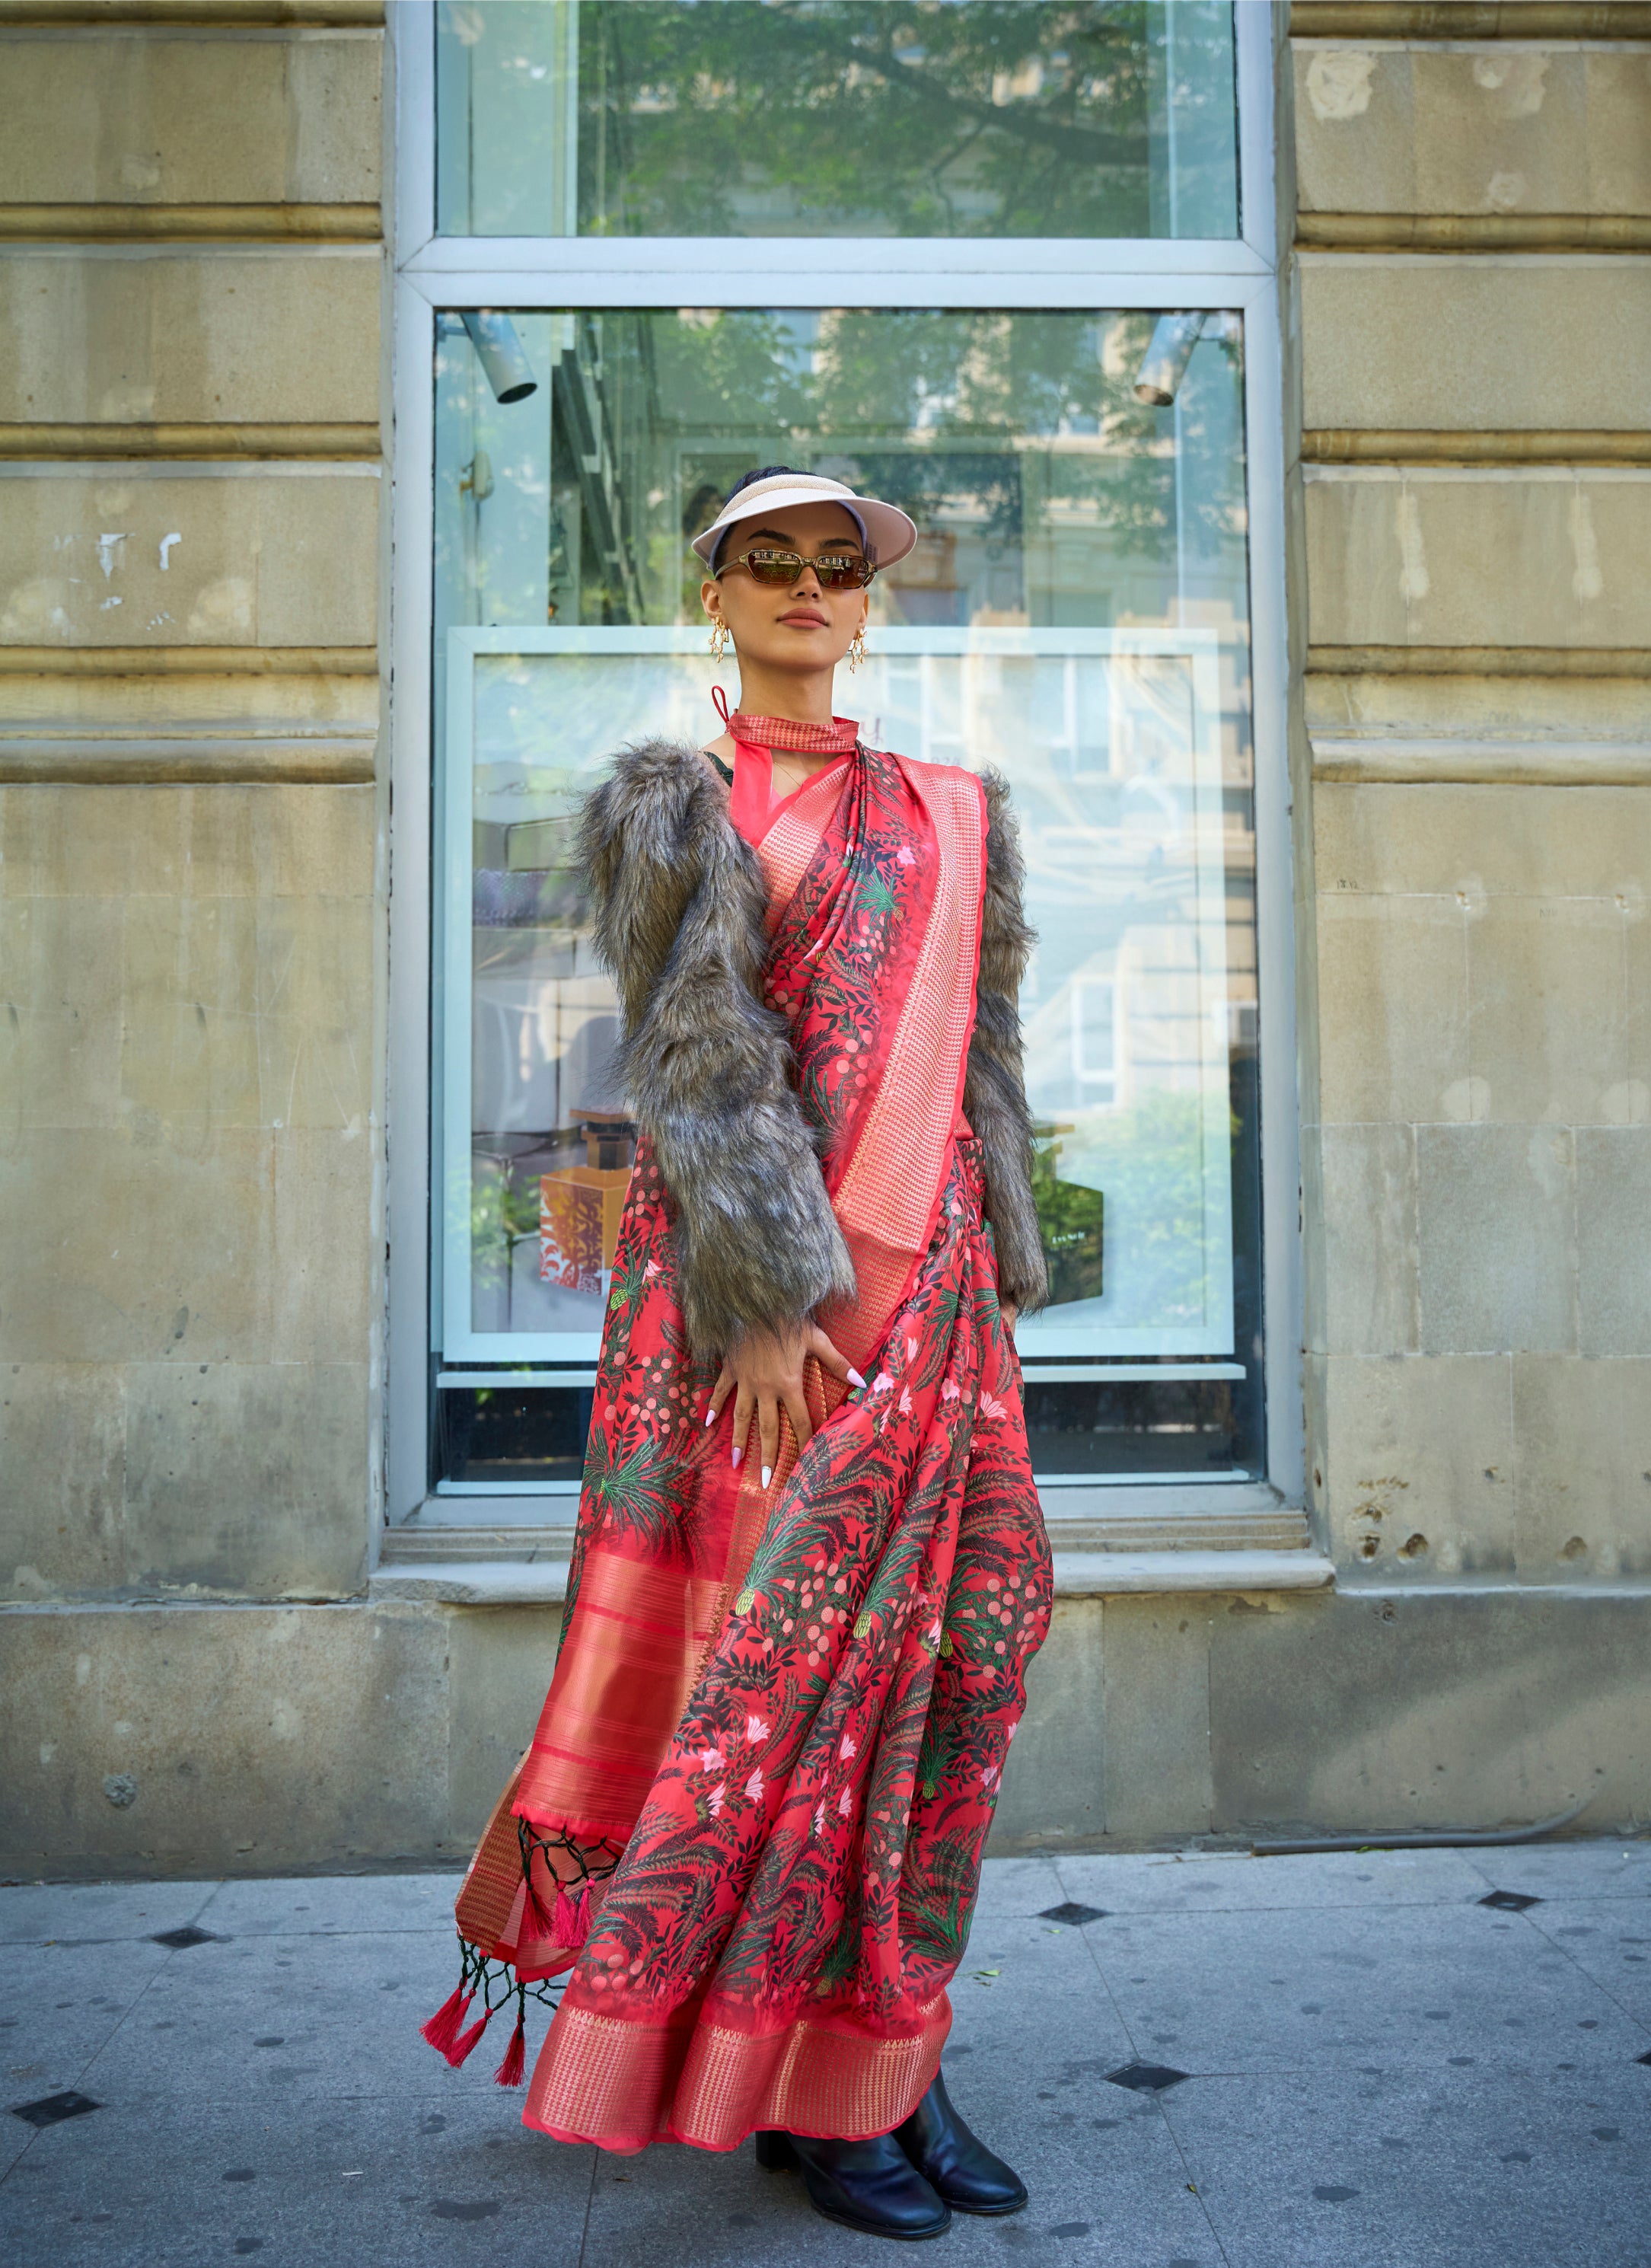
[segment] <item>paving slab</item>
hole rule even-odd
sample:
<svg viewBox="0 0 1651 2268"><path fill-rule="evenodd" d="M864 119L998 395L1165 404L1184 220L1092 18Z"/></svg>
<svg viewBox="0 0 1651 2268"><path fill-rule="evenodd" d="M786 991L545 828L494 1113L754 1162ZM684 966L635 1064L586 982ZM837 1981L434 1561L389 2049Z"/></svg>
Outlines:
<svg viewBox="0 0 1651 2268"><path fill-rule="evenodd" d="M1032 2204L1009 2220L956 2220L945 2257L1214 2268L1651 2268L1651 1912L1645 1845L1613 1844L1509 1853L1360 1853L1261 1861L1201 1852L991 1860L956 1986L947 2079L964 2113L1027 2176ZM626 2160L556 2145L521 2127L522 2096L491 2086L503 2026L454 2073L417 2038L417 2025L451 1989L453 1874L251 1882L17 1888L0 1893L1 2061L12 2105L76 2088L101 2107L41 2131L0 2112L0 2244L10 2268L164 2268L256 2257L294 2268L415 2268L508 2245L543 2268L719 2268L723 2262L886 2262L887 2247L820 2221L794 2177L760 2171L749 2145L723 2157L666 2146ZM1193 2074L1156 2092L1119 2086L1112 2075L1140 2063ZM199 1918L210 1940L171 1953L152 1934ZM1541 1902L1521 1914L1479 1905L1491 1886L1521 1889ZM1069 1901L1104 1911L1080 1926L1040 1918ZM532 2014L530 2057L547 2019Z"/></svg>
<svg viewBox="0 0 1651 2268"><path fill-rule="evenodd" d="M398 2268L501 2257L532 2260L535 2268L576 2268L597 2152L558 2148L519 2125L520 2096L473 2086L448 2090L441 2107L395 2095L214 2106L180 2097L122 2101L43 2132L0 2190L0 2250L11 2268L183 2268L256 2256L271 2264L349 2264L349 2268Z"/></svg>
<svg viewBox="0 0 1651 2268"><path fill-rule="evenodd" d="M1014 2163L1032 2192L1030 2207L1011 2221L972 2224L980 2248L1015 2250L1032 2246L1058 2262L1215 2264L1219 2250L1157 2096L1114 2083L1110 2076L1141 2059L1090 1957L1085 1933L1070 1927L1046 1932L1048 1925L978 1922L953 1994L954 2029L942 2061L950 2095L973 2129ZM972 1981L977 1965L1001 1967L1003 1981L989 1990Z"/></svg>
<svg viewBox="0 0 1651 2268"><path fill-rule="evenodd" d="M977 1920L951 1989L953 2028L947 2049L955 2098L972 2124L978 2074L988 2067L1013 2074L1021 2109L1033 2071L1042 2074L1037 2085L1058 2091L1063 2101L1070 2088L1115 2114L1119 2090L1104 2086L1104 2073L1133 2060L1135 2044L1079 1930L1039 1921L986 1916Z"/></svg>
<svg viewBox="0 0 1651 2268"><path fill-rule="evenodd" d="M1488 1887L1541 1896L1568 1899L1633 1897L1651 1899L1651 1841L1574 1841L1463 1852L1461 1855L1485 1880Z"/></svg>
<svg viewBox="0 0 1651 2268"><path fill-rule="evenodd" d="M1177 1912L1469 1903L1483 1896L1486 1886L1479 1873L1455 1850L1405 1853L1308 1854L1258 1859L1246 1854L1138 1854L1061 1858L1055 1863L1066 1896L1118 1912Z"/></svg>
<svg viewBox="0 0 1651 2268"><path fill-rule="evenodd" d="M619 2166L605 2160L596 2176L583 2268L658 2268L662 2262L723 2268L752 2261L821 2263L823 2268L882 2268L891 2257L886 2242L840 2228L811 2213L797 2176L760 2170L749 2143L726 2157L665 2147ZM1022 2252L1075 2268L1126 2261L1154 2268L1219 2268L1220 2252L1199 2200L1188 2188L1180 2152L1155 2108L1131 2112L1090 2148L1020 2147L1032 2198L1025 2213L1000 2220L957 2215L936 2260L996 2263Z"/></svg>
<svg viewBox="0 0 1651 2268"><path fill-rule="evenodd" d="M168 2082L180 2098L218 2103L241 2097L253 2107L273 2097L292 2101L378 2092L392 2072L402 2088L426 2093L449 2069L417 2036L417 2026L447 1998L458 1978L453 1940L447 1933L401 1932L385 1935L246 1938L208 1942L173 1955L150 1986L140 2022L114 2032L85 2071L94 2088L136 2100L151 2081L155 2022L169 2021L190 2045ZM492 2041L492 2032L476 2051L478 2067Z"/></svg>
<svg viewBox="0 0 1651 2268"><path fill-rule="evenodd" d="M1605 2073L1547 2073L1534 2086L1509 2071L1294 2073L1187 2082L1164 2099L1163 2117L1178 2139L1230 2268L1643 2268L1651 2257L1651 2163L1643 2146L1651 2104L1651 2071L1620 2069Z"/></svg>
<svg viewBox="0 0 1651 2268"><path fill-rule="evenodd" d="M1603 1990L1629 2017L1647 2029L1647 2047L1651 2050L1651 1906L1616 1901L1590 1901L1575 1903L1545 1902L1522 1918Z"/></svg>
<svg viewBox="0 0 1651 2268"><path fill-rule="evenodd" d="M11 1885L0 1889L0 1943L139 1939L194 1923L219 1887L214 1881L141 1884Z"/></svg>
<svg viewBox="0 0 1651 2268"><path fill-rule="evenodd" d="M1447 2065L1454 2058L1536 2066L1566 2058L1626 2061L1646 2044L1640 2029L1605 1990L1521 1918L1472 1907L1207 1913L1204 1915L1123 1914L1086 1926L1083 1933L1132 2034L1157 2060L1204 2073L1298 2069L1328 2064Z"/></svg>
<svg viewBox="0 0 1651 2268"><path fill-rule="evenodd" d="M291 1880L227 1881L217 1887L201 1917L202 1926L235 1937L326 1933L397 1933L410 1931L436 1931L454 1937L453 1904L462 1880L460 1872L368 1877L322 1877Z"/></svg>
<svg viewBox="0 0 1651 2268"><path fill-rule="evenodd" d="M4 2112L84 2085L85 2073L98 2054L144 2003L150 1983L169 1959L165 1949L141 1940L134 1943L11 1945L0 1948L0 2072L5 2090L0 2097L0 2166L11 2165L22 2154L34 2129Z"/></svg>
<svg viewBox="0 0 1651 2268"><path fill-rule="evenodd" d="M988 1861L983 1868L976 1911L976 1917L1000 1913L1031 1918L1051 1905L1061 1903L1066 1896L1057 1868L1051 1860L1037 1858L1016 1857Z"/></svg>

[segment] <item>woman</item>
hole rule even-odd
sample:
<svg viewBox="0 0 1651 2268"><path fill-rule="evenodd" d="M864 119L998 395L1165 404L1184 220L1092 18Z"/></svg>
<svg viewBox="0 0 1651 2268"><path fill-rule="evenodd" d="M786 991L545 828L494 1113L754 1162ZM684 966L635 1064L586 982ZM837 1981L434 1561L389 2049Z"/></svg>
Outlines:
<svg viewBox="0 0 1651 2268"><path fill-rule="evenodd" d="M663 2138L728 2150L755 2131L762 2163L798 2169L818 2210L855 2228L905 2238L940 2235L950 2212L1013 2213L1027 2193L951 2109L937 2069L1000 1774L1048 1615L1049 1558L1031 1476L1010 1335L1016 1313L1045 1297L1015 999L1027 951L1016 849L1002 782L868 750L831 706L835 665L862 653L870 581L916 541L906 514L827 479L774 468L746 475L696 542L716 655L730 636L741 670L741 706L706 748L649 742L624 751L586 809L582 835L598 945L622 997L622 1071L641 1134L613 1270L561 1650L537 1733L484 1837L458 1901L465 1978L425 2033L457 2064L512 1995L518 2018L501 2081L522 2078L525 1996L543 1978L572 1970L532 2076L525 2118L558 2139L631 2151Z"/></svg>

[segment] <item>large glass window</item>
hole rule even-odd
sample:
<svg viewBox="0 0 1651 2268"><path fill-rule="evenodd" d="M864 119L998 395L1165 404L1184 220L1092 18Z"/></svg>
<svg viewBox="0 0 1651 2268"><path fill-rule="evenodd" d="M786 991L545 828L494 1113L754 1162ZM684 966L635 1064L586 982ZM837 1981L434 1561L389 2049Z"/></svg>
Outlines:
<svg viewBox="0 0 1651 2268"><path fill-rule="evenodd" d="M1035 1462L1046 1481L1255 1472L1261 1462L1259 1209L1243 324L1232 313L517 308L442 316L436 351L436 642L442 874L438 1476L448 1489L571 1488L634 1134L612 1071L615 1002L593 958L571 843L571 814L615 745L646 733L711 738L713 671L687 541L741 471L777 460L843 477L904 504L921 531L917 551L873 585L869 665L838 690L870 740L914 756L1006 770L1021 818L1038 950L1022 1001L1052 1306L1020 1328ZM944 7L939 19L1151 16L1154 11ZM683 15L862 18L863 8L774 10L721 0ZM641 1L586 16L671 16Z"/></svg>
<svg viewBox="0 0 1651 2268"><path fill-rule="evenodd" d="M1220 0L444 0L438 16L438 215L443 232L468 236L1232 238L1237 230L1232 9Z"/></svg>

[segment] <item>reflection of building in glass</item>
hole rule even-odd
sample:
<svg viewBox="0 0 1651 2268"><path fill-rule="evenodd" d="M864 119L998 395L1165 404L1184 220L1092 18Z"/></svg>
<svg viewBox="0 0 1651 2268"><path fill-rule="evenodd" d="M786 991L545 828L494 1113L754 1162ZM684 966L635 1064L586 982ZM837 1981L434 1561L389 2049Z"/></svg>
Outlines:
<svg viewBox="0 0 1651 2268"><path fill-rule="evenodd" d="M583 1345L598 1322L606 1275L598 1264L543 1266L542 1194L580 1161L593 1054L612 1044L613 1005L584 935L566 842L572 805L615 740L648 729L708 732L704 659L648 661L629 638L679 627L692 651L702 644L698 571L685 545L742 471L775 453L902 502L922 531L914 554L873 587L872 664L843 687L870 740L931 762L1004 767L1014 787L1039 946L1023 998L1033 1110L1066 1130L1041 1155L1041 1203L1057 1294L1042 1329L1079 1334L1064 1352L1213 1359L1257 1341L1256 1317L1234 1313L1233 1249L1257 1242L1256 1108L1227 1036L1234 1004L1253 997L1242 335L1235 321L1210 325L1192 349L1173 405L1143 405L1132 389L1154 322L1151 313L686 310L550 313L516 309L511 320L542 387L522 403L501 406L456 326L437 350L437 600L443 622L521 634L517 656L477 656L467 1054L472 1064L469 1330L501 1351ZM544 650L591 633L608 656ZM464 475L481 453L492 474L487 494ZM1209 674L1194 698L1189 654Z"/></svg>
<svg viewBox="0 0 1651 2268"><path fill-rule="evenodd" d="M1119 1099L1122 994L1119 976L1088 973L1074 979L1070 988L1073 1079L1078 1090L1097 1103L1112 1103Z"/></svg>
<svg viewBox="0 0 1651 2268"><path fill-rule="evenodd" d="M456 324L437 357L437 401L445 454L460 469L439 491L451 620L608 622L699 619L695 584L681 539L783 431L796 462L876 486L910 510L924 532L917 550L876 590L877 613L892 621L1055 627L1176 619L1234 625L1244 618L1242 409L1236 338L1201 339L1173 409L1156 411L1135 401L1128 382L1152 327L1149 315L671 313L515 317L543 387L525 403L497 404ZM480 448L491 468L493 490L481 497L464 485Z"/></svg>

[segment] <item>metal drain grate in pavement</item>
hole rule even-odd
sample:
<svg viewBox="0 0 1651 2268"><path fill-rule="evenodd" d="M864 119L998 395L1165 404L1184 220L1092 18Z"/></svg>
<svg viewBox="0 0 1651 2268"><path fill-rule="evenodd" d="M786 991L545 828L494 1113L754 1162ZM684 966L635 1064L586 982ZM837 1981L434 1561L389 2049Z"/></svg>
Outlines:
<svg viewBox="0 0 1651 2268"><path fill-rule="evenodd" d="M1501 1911L1522 1911L1543 1901L1539 1896L1511 1891L1497 1889L1478 1901L1482 1906Z"/></svg>
<svg viewBox="0 0 1651 2268"><path fill-rule="evenodd" d="M1098 1918L1106 1918L1108 1910L1097 1909L1077 1902L1068 1901L1041 1911L1038 1918L1052 1922L1067 1926L1080 1926Z"/></svg>
<svg viewBox="0 0 1651 2268"><path fill-rule="evenodd" d="M189 1925L169 1931L155 1933L151 1940L174 1949L185 1949L208 1941L222 1941L216 1934L194 1925Z"/></svg>
<svg viewBox="0 0 1651 2268"><path fill-rule="evenodd" d="M101 2107L97 2102L75 2090L67 2090L23 2105L12 2106L12 2114L35 2127L41 2128L91 2112Z"/></svg>
<svg viewBox="0 0 1651 2268"><path fill-rule="evenodd" d="M1105 2075L1109 2082L1134 2091L1156 2093L1164 2091L1192 2076L1176 2068L1135 2062Z"/></svg>

